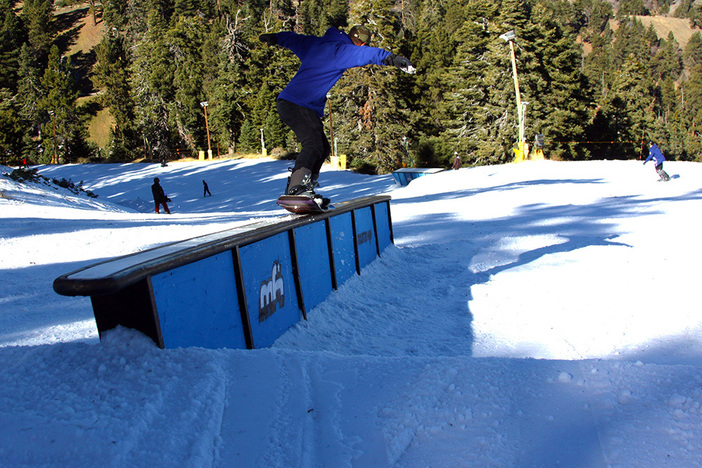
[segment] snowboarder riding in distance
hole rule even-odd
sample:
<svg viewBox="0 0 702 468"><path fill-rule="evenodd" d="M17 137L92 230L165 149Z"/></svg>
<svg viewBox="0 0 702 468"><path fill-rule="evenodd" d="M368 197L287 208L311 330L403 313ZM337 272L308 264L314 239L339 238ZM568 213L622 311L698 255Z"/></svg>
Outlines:
<svg viewBox="0 0 702 468"><path fill-rule="evenodd" d="M260 35L258 40L270 45L276 45L289 49L300 59L301 63L295 75L278 96L276 104L280 119L292 129L302 146L288 180L285 195L302 195L312 197L323 209L329 205L329 200L314 192L321 167L331 152L331 147L325 133L322 121L324 114L327 93L336 83L347 69L369 65L394 66L405 72L413 74L417 71L408 59L383 49L369 46L372 34L365 26L353 26L348 34L331 26L322 36L303 35L288 31Z"/></svg>
<svg viewBox="0 0 702 468"><path fill-rule="evenodd" d="M653 160L655 165L655 169L660 178L659 180L665 181L669 181L670 179L669 175L663 170L663 163L666 159L662 152L656 144L652 140L649 143L649 153L648 158L644 161L644 165L649 161Z"/></svg>

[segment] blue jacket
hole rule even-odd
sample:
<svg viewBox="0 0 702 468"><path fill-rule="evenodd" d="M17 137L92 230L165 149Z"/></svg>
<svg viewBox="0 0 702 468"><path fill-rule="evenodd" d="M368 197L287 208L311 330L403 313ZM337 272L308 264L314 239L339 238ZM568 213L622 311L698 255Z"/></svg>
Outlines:
<svg viewBox="0 0 702 468"><path fill-rule="evenodd" d="M392 53L383 49L372 47L354 45L349 36L335 28L329 28L322 37L302 35L291 32L281 32L276 34L277 44L290 50L301 60L301 64L296 74L278 97L313 110L323 119L327 93L341 77L347 69L371 64L382 65L382 61Z"/></svg>
<svg viewBox="0 0 702 468"><path fill-rule="evenodd" d="M653 160L656 166L663 163L666 160L663 154L656 144L653 144L649 150L649 154L648 158L644 162L644 164L651 160Z"/></svg>

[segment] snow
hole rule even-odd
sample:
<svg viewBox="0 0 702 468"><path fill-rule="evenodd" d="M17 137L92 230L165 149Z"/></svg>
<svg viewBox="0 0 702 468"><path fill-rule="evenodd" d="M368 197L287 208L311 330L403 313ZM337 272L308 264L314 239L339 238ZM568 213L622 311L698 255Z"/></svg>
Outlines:
<svg viewBox="0 0 702 468"><path fill-rule="evenodd" d="M654 169L638 161L538 162L462 169L419 177L405 187L396 187L391 176L367 176L325 169L320 192L337 200L390 193L396 246L347 282L266 350L161 349L138 332L120 327L98 339L89 298L59 296L51 289L55 277L102 260L259 221L289 218L273 202L285 183L289 162L262 159L172 163L165 167L149 164L40 166L42 176L70 179L99 195L96 200L42 184L19 184L4 176L0 180L0 466L85 467L99 466L328 467L542 467L702 467L702 324L696 292L698 286L702 164L666 161L672 182L658 182ZM171 200L172 215L154 214L149 187L157 176ZM206 180L214 196L202 198L202 179Z"/></svg>

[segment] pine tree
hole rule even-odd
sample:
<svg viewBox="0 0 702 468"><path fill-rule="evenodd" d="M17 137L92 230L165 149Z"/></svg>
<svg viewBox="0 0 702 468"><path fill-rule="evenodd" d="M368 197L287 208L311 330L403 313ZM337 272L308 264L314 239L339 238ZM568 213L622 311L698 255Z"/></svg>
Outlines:
<svg viewBox="0 0 702 468"><path fill-rule="evenodd" d="M680 129L680 115L678 111L679 101L679 94L676 88L676 83L682 73L683 67L682 52L671 31L666 40L661 41L661 46L652 58L650 62L655 82L654 96L656 99L654 113L656 117L657 134L667 133L668 148L669 156L674 157L682 154L684 150L683 134L679 134L675 129ZM674 139L676 143L672 144Z"/></svg>
<svg viewBox="0 0 702 468"><path fill-rule="evenodd" d="M120 0L102 0L102 19L109 27L121 30L125 27L129 19L126 13L128 3ZM136 2L129 2L129 4L133 4Z"/></svg>
<svg viewBox="0 0 702 468"><path fill-rule="evenodd" d="M306 34L317 35L322 35L329 26L325 12L325 7L321 1L317 0L304 0L300 2L299 8L301 17L300 24L303 30Z"/></svg>
<svg viewBox="0 0 702 468"><path fill-rule="evenodd" d="M649 11L646 7L644 0L620 0L617 15L620 19L628 16L649 15Z"/></svg>
<svg viewBox="0 0 702 468"><path fill-rule="evenodd" d="M45 64L53 39L52 19L53 7L53 0L25 0L22 12L22 17L28 33L28 42L37 62Z"/></svg>
<svg viewBox="0 0 702 468"><path fill-rule="evenodd" d="M126 50L124 48L124 37L116 32L104 36L102 42L95 48L97 61L93 71L93 79L97 87L101 88L104 92L101 97L103 105L108 108L115 121L115 125L111 132L110 148L108 152L110 158L117 160L130 160L135 158L139 155L138 151L141 146L141 142L138 138L134 126L135 113L134 108L134 103L131 99L129 83L129 63Z"/></svg>
<svg viewBox="0 0 702 468"><path fill-rule="evenodd" d="M689 17L692 11L693 5L693 0L682 0L677 7L674 13L673 12L673 17L680 18L685 18Z"/></svg>
<svg viewBox="0 0 702 468"><path fill-rule="evenodd" d="M702 5L695 5L691 10L689 14L690 26L694 28L702 28Z"/></svg>
<svg viewBox="0 0 702 468"><path fill-rule="evenodd" d="M702 162L702 64L696 64L690 71L690 77L681 87L681 106L683 109L683 116L682 121L686 131L686 143L685 159Z"/></svg>
<svg viewBox="0 0 702 468"><path fill-rule="evenodd" d="M609 157L623 159L639 156L642 144L649 138L661 140L650 133L654 126L654 99L652 95L653 84L646 72L646 66L631 54L624 62L621 68L615 72L612 88L602 105L602 112L607 122L607 135L611 140L620 142L613 149L616 153L610 153Z"/></svg>
<svg viewBox="0 0 702 468"><path fill-rule="evenodd" d="M60 160L55 162L71 162L80 157L90 156L81 153L87 146L85 142L86 133L84 123L79 115L76 105L78 92L71 76L72 70L70 58L61 57L58 47L54 45L50 51L48 65L41 79L42 97L39 102L39 108L50 117L43 127L43 144L46 151L42 162L48 162L52 154L56 154ZM51 138L47 138L50 134Z"/></svg>
<svg viewBox="0 0 702 468"><path fill-rule="evenodd" d="M687 134L687 129L686 120L680 107L677 100L674 105L666 107L661 114L656 119L653 134L659 137L664 136L663 138L658 140L661 145L665 147L666 157L670 159L689 159L687 148L690 144ZM664 91L664 94L676 94L674 86L670 80L666 80L672 85L672 89Z"/></svg>
<svg viewBox="0 0 702 468"><path fill-rule="evenodd" d="M242 95L247 86L244 67L248 54L249 44L246 38L248 34L247 23L252 22L243 10L236 10L233 16L229 16L229 11L223 8L224 13L219 21L220 34L216 43L217 52L212 51L212 57L216 57L216 71L212 71L213 78L205 87L210 105L210 131L217 147L234 150L237 139L241 131L241 126L244 119L244 111Z"/></svg>
<svg viewBox="0 0 702 468"><path fill-rule="evenodd" d="M487 104L489 90L484 77L490 64L484 59L496 33L490 28L497 13L497 7L490 1L477 0L467 3L464 12L464 20L454 34L455 40L458 45L451 65L444 70L443 78L447 88L444 92L441 109L444 116L443 121L446 129L441 136L447 147L438 149L443 155L442 165L448 165L448 159L452 153L451 149L460 149L464 163L473 164L484 162L485 155L476 153L481 146L481 142L487 138L487 132L482 117L484 108Z"/></svg>
<svg viewBox="0 0 702 468"><path fill-rule="evenodd" d="M203 70L204 61L201 52L203 41L202 28L194 17L179 16L167 34L164 47L168 49L168 57L173 63L173 81L170 87L173 92L173 100L169 102L170 120L175 123L180 138L193 153L207 147L204 114L200 102L206 101L202 85L204 79Z"/></svg>
<svg viewBox="0 0 702 468"><path fill-rule="evenodd" d="M702 64L702 34L697 30L690 38L684 49L683 54L684 64L689 68L693 68L694 66Z"/></svg>
<svg viewBox="0 0 702 468"><path fill-rule="evenodd" d="M0 88L0 160L4 165L16 164L21 157L23 144L24 124L20 118L19 107L16 100L10 90L6 88Z"/></svg>
<svg viewBox="0 0 702 468"><path fill-rule="evenodd" d="M614 52L612 46L613 33L608 24L601 33L592 37L592 50L587 56L584 61L583 72L588 78L592 86L595 99L597 102L605 96L611 86L614 70Z"/></svg>
<svg viewBox="0 0 702 468"><path fill-rule="evenodd" d="M129 73L133 100L138 103L136 107L136 123L145 145L146 157L158 160L168 159L178 146L175 129L175 124L171 119L170 111L174 98L173 82L174 66L166 41L167 25L161 15L149 14L149 26L144 34L136 37L132 49L134 54Z"/></svg>
<svg viewBox="0 0 702 468"><path fill-rule="evenodd" d="M40 127L47 117L40 109L39 104L42 95L41 80L42 71L35 60L35 56L29 45L25 42L20 49L19 70L18 74L19 78L16 102L19 106L20 117L26 128L23 138L23 144L22 157L32 161L38 161L40 156L39 146L34 140L38 138Z"/></svg>
<svg viewBox="0 0 702 468"><path fill-rule="evenodd" d="M574 17L571 11L559 0L540 1L534 8L530 25L523 33L527 41L524 45L524 99L529 102L526 123L526 133L532 136L538 133L544 134L549 141L548 156L554 159L582 159L590 157L587 148L580 143L585 135L585 126L588 119L587 107L593 101L589 82L581 70L582 51L571 30L561 25L573 24Z"/></svg>
<svg viewBox="0 0 702 468"><path fill-rule="evenodd" d="M613 55L612 68L617 69L621 67L625 61L632 57L642 62L647 62L650 57L650 49L654 42L657 42L657 37L655 31L651 27L647 30L639 20L631 17L627 17L622 19L616 31L612 45Z"/></svg>
<svg viewBox="0 0 702 468"><path fill-rule="evenodd" d="M204 8L201 4L200 0L174 0L173 4L174 6L174 16L180 16L193 17L203 13Z"/></svg>
<svg viewBox="0 0 702 468"><path fill-rule="evenodd" d="M452 64L457 44L453 36L455 32L443 26L446 13L443 1L428 0L423 3L418 19L419 27L416 34L414 55L416 59L416 66L421 71L414 80L414 84L417 89L417 107L424 109L420 123L420 127L424 133L437 134L445 130L443 124L444 116L441 104L444 95L448 90L445 73L447 68ZM455 6L452 2L448 4L455 7L452 11L456 15Z"/></svg>
<svg viewBox="0 0 702 468"><path fill-rule="evenodd" d="M672 32L670 32L666 40L662 41L661 46L651 60L651 68L656 79L663 80L668 79L677 80L681 75L683 68L683 63L682 52Z"/></svg>
<svg viewBox="0 0 702 468"><path fill-rule="evenodd" d="M0 0L0 88L6 88L15 93L17 87L19 64L19 56L22 44L27 40L27 33L21 20L13 10L13 2L9 0Z"/></svg>
<svg viewBox="0 0 702 468"><path fill-rule="evenodd" d="M26 132L23 138L23 155L27 160L49 162L51 157L41 153L41 147L36 141L41 134L41 128L47 122L48 116L45 111L41 109L40 103L43 93L41 81L47 62L49 52L52 42L52 0L26 0L23 5L21 18L27 32L27 39L20 49L17 91L17 100L21 103L20 114L27 128Z"/></svg>
<svg viewBox="0 0 702 468"><path fill-rule="evenodd" d="M326 10L327 22L331 27L343 28L348 26L347 18L347 14L349 7L349 0L330 0L328 8Z"/></svg>

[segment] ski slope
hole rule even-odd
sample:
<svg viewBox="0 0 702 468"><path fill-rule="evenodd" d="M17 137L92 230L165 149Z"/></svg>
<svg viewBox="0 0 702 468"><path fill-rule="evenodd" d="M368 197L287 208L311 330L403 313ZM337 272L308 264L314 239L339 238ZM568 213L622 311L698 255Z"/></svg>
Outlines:
<svg viewBox="0 0 702 468"><path fill-rule="evenodd" d="M368 176L329 170L322 172L320 192L336 201L374 194L391 194L395 244L359 276L353 277L266 350L160 349L137 332L120 327L98 341L89 298L58 296L51 288L55 277L97 261L263 219L291 217L274 204L287 179L287 162L261 159L146 165L73 165L38 168L45 177L70 179L99 195L95 200L44 185L21 184L0 176L0 466L269 467L554 467L702 467L702 330L696 273L702 261L698 215L702 210L702 164L666 161L672 182L660 183L652 167L639 161L537 162L461 169L422 177L401 188L388 176ZM156 176L172 201L170 215L154 214L149 185ZM202 179L207 181L213 196L202 198Z"/></svg>

